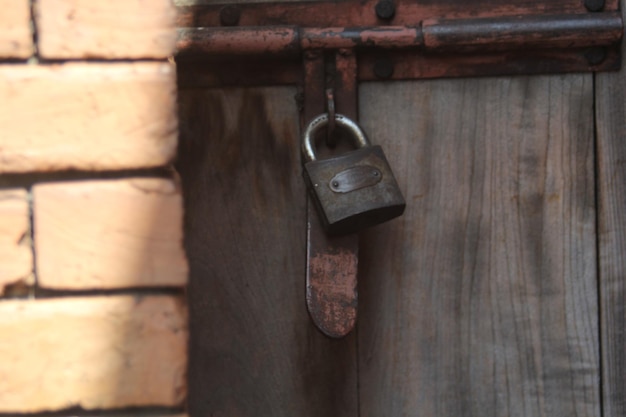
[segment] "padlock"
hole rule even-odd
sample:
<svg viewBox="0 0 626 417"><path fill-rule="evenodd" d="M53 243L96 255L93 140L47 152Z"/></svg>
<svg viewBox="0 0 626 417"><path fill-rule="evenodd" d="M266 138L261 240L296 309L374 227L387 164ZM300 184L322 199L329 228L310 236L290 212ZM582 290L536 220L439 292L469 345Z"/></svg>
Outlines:
<svg viewBox="0 0 626 417"><path fill-rule="evenodd" d="M357 149L338 156L317 160L314 141L316 135L329 121L328 114L323 114L313 119L305 129L302 142L303 157L305 161L303 175L314 200L323 225L329 235L338 235L354 233L364 229L390 220L403 214L406 204L392 171L380 146L371 144L363 131L354 121L340 114L335 115L335 124L348 131Z"/></svg>

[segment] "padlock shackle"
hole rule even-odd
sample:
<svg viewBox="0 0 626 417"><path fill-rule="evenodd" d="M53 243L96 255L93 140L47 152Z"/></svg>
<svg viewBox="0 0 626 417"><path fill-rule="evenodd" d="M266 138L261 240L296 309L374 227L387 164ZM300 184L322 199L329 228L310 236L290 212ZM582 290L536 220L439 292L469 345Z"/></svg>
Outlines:
<svg viewBox="0 0 626 417"><path fill-rule="evenodd" d="M316 157L314 143L315 136L320 129L327 125L329 121L329 116L327 112L314 118L307 126L304 132L302 144L302 152L306 163L307 162L311 162L316 160ZM335 114L335 120L336 124L348 130L351 134L353 138L355 147L360 148L370 146L370 143L366 135L356 122L341 114Z"/></svg>

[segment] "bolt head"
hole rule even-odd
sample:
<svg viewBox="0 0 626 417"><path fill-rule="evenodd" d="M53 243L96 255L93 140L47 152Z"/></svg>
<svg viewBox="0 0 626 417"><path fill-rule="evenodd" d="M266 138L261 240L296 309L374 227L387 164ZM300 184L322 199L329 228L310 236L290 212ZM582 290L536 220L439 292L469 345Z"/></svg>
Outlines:
<svg viewBox="0 0 626 417"><path fill-rule="evenodd" d="M380 79L388 79L392 77L394 71L394 67L392 62L388 59L380 59L375 62L373 69L375 76Z"/></svg>
<svg viewBox="0 0 626 417"><path fill-rule="evenodd" d="M605 60L607 56L607 52L604 48L596 47L597 48L592 48L586 51L584 55L588 62L591 66L595 66L601 64Z"/></svg>
<svg viewBox="0 0 626 417"><path fill-rule="evenodd" d="M220 21L221 25L226 26L234 26L238 25L241 15L241 10L238 6L234 5L226 5L220 9L220 15L219 13Z"/></svg>
<svg viewBox="0 0 626 417"><path fill-rule="evenodd" d="M389 20L393 18L395 14L395 6L392 0L381 0L375 5L375 10L377 17L383 20Z"/></svg>
<svg viewBox="0 0 626 417"><path fill-rule="evenodd" d="M595 12L601 11L604 8L605 4L605 0L584 0L584 4L588 11Z"/></svg>

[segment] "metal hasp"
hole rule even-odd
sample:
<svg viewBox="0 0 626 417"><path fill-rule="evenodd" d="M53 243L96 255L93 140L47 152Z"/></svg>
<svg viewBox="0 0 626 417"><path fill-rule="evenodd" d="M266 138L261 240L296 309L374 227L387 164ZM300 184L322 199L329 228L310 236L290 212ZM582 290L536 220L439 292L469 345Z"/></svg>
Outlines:
<svg viewBox="0 0 626 417"><path fill-rule="evenodd" d="M194 68L183 68L182 79L184 84L186 74L204 85L264 85L298 84L302 78L302 57L308 51L351 49L357 56L359 81L387 79L411 79L449 77L598 71L617 70L620 66L620 43L623 32L623 23L617 0L602 1L556 0L540 3L523 0L457 0L416 2L412 0L348 0L342 1L237 4L233 5L204 5L180 7L178 48L179 58L221 63L219 67L198 63Z"/></svg>
<svg viewBox="0 0 626 417"><path fill-rule="evenodd" d="M358 121L358 83L364 81L423 79L428 78L608 71L620 69L623 26L618 0L550 0L539 3L526 0L355 0L329 1L220 4L209 4L179 7L177 25L179 29L177 67L179 87L204 87L298 85L302 127L321 113L340 113ZM322 332L331 337L344 337L355 327L357 315L358 234L331 237L325 232L315 210L315 203L309 195L307 218L306 304L312 320ZM331 185L337 192L377 181L374 173L352 171L347 169L331 179ZM332 145L335 117L331 117L327 142Z"/></svg>
<svg viewBox="0 0 626 417"><path fill-rule="evenodd" d="M315 206L315 202L310 193L306 193L307 197L306 270L305 276L306 288L305 296L307 309L313 322L319 330L329 337L340 338L350 333L356 324L358 305L358 296L357 283L359 238L358 234L339 236L331 236L326 233ZM318 51L310 51L304 54L303 61L301 121L302 130L305 131L308 123L321 113L335 114L336 109L353 120L358 119L357 74L357 63L354 51L347 49L340 49L334 54L323 54ZM328 123L326 144L339 147L343 144L336 141L334 123Z"/></svg>

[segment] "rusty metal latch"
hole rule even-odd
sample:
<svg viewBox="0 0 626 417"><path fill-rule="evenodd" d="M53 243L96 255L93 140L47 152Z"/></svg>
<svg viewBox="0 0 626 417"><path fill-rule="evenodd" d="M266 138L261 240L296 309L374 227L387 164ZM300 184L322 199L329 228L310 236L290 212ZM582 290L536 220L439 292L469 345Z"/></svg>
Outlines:
<svg viewBox="0 0 626 417"><path fill-rule="evenodd" d="M344 337L354 328L357 319L358 299L357 277L358 271L358 253L359 239L358 234L342 236L329 236L321 223L312 197L307 192L307 200L306 283L306 306L312 320L319 330L330 337L337 338ZM339 111L356 121L358 117L357 76L357 63L355 54L350 49L342 49L329 56L313 51L305 54L302 63L304 70L302 81L304 97L302 111L301 123L303 130L308 122L320 113L334 113ZM329 126L330 141L331 146L336 145L333 135L334 127Z"/></svg>
<svg viewBox="0 0 626 417"><path fill-rule="evenodd" d="M294 54L313 49L366 48L392 49L413 48L429 52L478 50L483 51L511 50L532 48L543 49L592 47L610 45L621 40L622 20L620 12L573 15L510 16L470 19L430 19L413 26L386 26L343 28L303 28L295 26L252 27L234 28L193 28L180 31L178 43L178 51L214 54L244 55L255 54Z"/></svg>
<svg viewBox="0 0 626 417"><path fill-rule="evenodd" d="M301 92L301 126L322 113L341 113L354 120L358 120L358 81L522 74L605 71L619 69L621 62L622 19L618 0L551 0L540 4L522 0L448 0L439 2L407 0L331 0L327 1L195 5L179 7L178 61L193 60L193 65L179 66L178 77L180 86L208 87L274 85L298 85ZM357 312L358 234L332 237L325 233L309 196L307 222L306 300L310 315L320 330L330 337L346 336L356 324ZM327 143L333 147L334 115L328 128Z"/></svg>
<svg viewBox="0 0 626 417"><path fill-rule="evenodd" d="M410 79L485 75L599 71L614 70L620 67L620 43L623 33L623 23L617 0L553 0L539 4L521 0L451 0L443 2L416 2L412 0L349 0L340 2L332 1L189 6L180 8L178 49L179 59L227 62L220 68L202 68L216 76L203 78L209 83L254 85L263 84L297 84L302 78L302 65L295 64L309 51L323 51L354 50L358 56L359 67L357 77L359 81L382 79ZM242 60L256 65L228 65Z"/></svg>

